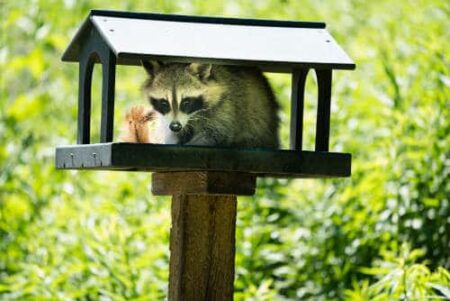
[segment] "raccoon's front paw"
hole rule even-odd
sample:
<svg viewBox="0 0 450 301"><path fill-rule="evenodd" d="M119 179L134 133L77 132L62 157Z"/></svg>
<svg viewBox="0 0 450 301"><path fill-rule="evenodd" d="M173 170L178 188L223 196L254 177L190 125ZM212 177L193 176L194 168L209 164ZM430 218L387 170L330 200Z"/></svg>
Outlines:
<svg viewBox="0 0 450 301"><path fill-rule="evenodd" d="M143 106L133 106L128 112L125 117L124 123L122 127L121 141L125 142L138 143L150 143L149 122L154 119L154 112L147 109Z"/></svg>

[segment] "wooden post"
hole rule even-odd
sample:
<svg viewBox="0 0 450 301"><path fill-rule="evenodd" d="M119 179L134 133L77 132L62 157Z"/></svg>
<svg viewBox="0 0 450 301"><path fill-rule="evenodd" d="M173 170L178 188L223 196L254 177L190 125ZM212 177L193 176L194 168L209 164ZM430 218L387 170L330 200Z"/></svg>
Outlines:
<svg viewBox="0 0 450 301"><path fill-rule="evenodd" d="M168 172L153 174L152 183L152 192L157 195L173 194L172 203L172 225L170 235L170 253L169 300L173 301L190 300L195 301L199 300L204 301L208 300L226 301L233 300L234 267L235 251L235 234L237 195L251 195L255 193L256 179L252 174L223 172Z"/></svg>

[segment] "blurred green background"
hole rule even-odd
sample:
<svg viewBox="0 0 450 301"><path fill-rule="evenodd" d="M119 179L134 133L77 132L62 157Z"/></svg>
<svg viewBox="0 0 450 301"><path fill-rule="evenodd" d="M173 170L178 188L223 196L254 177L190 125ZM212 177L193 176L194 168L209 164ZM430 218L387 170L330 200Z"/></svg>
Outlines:
<svg viewBox="0 0 450 301"><path fill-rule="evenodd" d="M357 64L357 71L335 72L333 91L331 150L353 153L353 177L346 179L311 180L260 180L256 197L239 198L238 213L235 300L419 300L450 298L450 114L450 6L448 1L359 1L355 0L335 1L260 0L220 1L181 0L177 1L35 0L0 1L1 27L0 61L0 300L164 300L167 295L170 215L170 198L153 197L149 192L150 174L140 173L56 171L54 164L55 145L76 143L77 64L61 64L60 56L91 8L101 8L153 12L319 21L327 22L329 30ZM116 96L116 131L127 107L144 102L139 90L146 73L138 68L119 66ZM287 146L290 82L287 75L268 75L283 107L283 143ZM311 75L307 84L306 127L307 149L313 144L316 85ZM94 89L94 140L98 131L99 89ZM96 69L93 86L100 84L101 74Z"/></svg>

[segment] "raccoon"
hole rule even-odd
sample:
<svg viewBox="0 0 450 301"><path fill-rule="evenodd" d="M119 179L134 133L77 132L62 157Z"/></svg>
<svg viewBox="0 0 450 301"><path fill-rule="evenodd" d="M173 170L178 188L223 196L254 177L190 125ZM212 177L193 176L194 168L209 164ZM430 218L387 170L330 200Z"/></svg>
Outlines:
<svg viewBox="0 0 450 301"><path fill-rule="evenodd" d="M144 61L142 63L148 75L148 79L144 82L143 90L155 112L156 126L152 137L160 136L160 142L167 144L174 144L237 147L255 147L278 148L278 127L279 123L278 112L278 106L273 92L267 80L259 69L251 67L240 67L193 63L188 64L152 62Z"/></svg>

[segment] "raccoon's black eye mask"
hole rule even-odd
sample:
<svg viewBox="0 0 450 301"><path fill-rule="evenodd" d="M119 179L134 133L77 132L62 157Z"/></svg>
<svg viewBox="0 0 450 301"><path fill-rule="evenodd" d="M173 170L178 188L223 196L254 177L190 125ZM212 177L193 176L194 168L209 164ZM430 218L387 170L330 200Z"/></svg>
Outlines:
<svg viewBox="0 0 450 301"><path fill-rule="evenodd" d="M205 102L202 96L198 96L200 97L187 97L183 98L180 104L180 110L184 113L189 114L202 109L205 108Z"/></svg>
<svg viewBox="0 0 450 301"><path fill-rule="evenodd" d="M167 99L160 98L162 99L150 97L150 102L154 109L162 114L166 114L171 111L170 104Z"/></svg>

